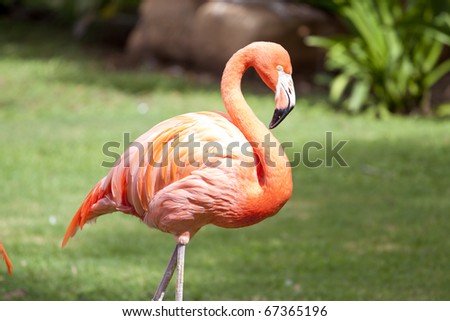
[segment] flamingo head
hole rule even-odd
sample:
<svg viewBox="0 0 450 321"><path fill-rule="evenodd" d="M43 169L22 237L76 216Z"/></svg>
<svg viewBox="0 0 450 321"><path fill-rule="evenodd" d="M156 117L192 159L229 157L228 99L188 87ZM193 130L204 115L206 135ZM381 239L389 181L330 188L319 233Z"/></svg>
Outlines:
<svg viewBox="0 0 450 321"><path fill-rule="evenodd" d="M269 88L273 90L275 94L275 109L272 120L269 125L270 130L274 128L282 122L295 106L296 99L294 86L292 78L292 66L288 52L280 45L268 42L254 43L258 48L256 57L254 67L261 78Z"/></svg>

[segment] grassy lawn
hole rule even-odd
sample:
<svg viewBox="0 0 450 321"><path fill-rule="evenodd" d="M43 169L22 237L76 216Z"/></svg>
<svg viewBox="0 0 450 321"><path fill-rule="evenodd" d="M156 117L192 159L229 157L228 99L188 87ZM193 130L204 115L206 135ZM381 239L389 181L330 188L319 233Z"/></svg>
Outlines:
<svg viewBox="0 0 450 321"><path fill-rule="evenodd" d="M278 215L250 228L229 230L208 226L198 233L187 248L185 299L191 300L450 300L450 121L394 117L381 121L365 116L350 117L328 111L320 100L300 97L296 109L274 132L280 141L291 141L295 144L287 153L299 152L308 141L324 142L326 131L332 131L334 141L348 140L341 154L350 167L328 167L308 168L302 165L294 168L294 196ZM4 266L0 264L0 300L145 300L150 298L161 277L174 245L172 236L148 228L133 217L117 214L103 216L96 224L87 226L62 251L60 245L68 223L90 189L109 170L100 165L107 157L102 154L102 145L109 140L121 141L124 131L134 138L164 119L186 112L215 109L223 110L218 88L201 86L181 78L175 78L148 71L110 71L99 54L69 41L68 35L42 26L21 26L0 20L0 217L0 240L8 251L15 267L12 277L8 277ZM273 110L273 95L245 94L249 102L263 122L269 123ZM322 149L309 157L325 157ZM174 296L172 286L167 298Z"/></svg>

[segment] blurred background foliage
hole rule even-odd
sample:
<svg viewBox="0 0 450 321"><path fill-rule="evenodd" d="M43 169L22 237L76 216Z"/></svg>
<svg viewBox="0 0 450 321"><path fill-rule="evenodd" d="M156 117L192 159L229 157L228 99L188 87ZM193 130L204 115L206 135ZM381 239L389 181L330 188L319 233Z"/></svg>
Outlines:
<svg viewBox="0 0 450 321"><path fill-rule="evenodd" d="M347 33L331 37L311 36L305 39L308 45L322 48L326 50L325 68L330 72L325 78L331 101L337 109L353 113L370 110L378 115L389 113L410 114L433 114L440 107L446 107L442 102L432 103L431 87L450 72L450 59L444 59L450 55L443 55L444 47L450 45L450 2L437 0L358 0L292 0L281 2L306 3L339 18L346 28ZM0 0L1 11L26 14L30 16L49 15L60 22L72 24L72 33L77 38L83 38L89 26L95 22L113 19L119 24L128 26L124 29L115 28L116 41L120 46L124 46L129 32L138 20L138 10L141 0L80 0ZM241 3L255 3L255 1L237 1ZM105 28L114 29L114 25L110 25Z"/></svg>

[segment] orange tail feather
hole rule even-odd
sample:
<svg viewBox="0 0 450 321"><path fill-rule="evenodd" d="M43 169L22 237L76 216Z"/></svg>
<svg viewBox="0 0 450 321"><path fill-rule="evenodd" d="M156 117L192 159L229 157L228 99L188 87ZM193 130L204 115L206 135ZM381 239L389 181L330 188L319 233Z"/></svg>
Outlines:
<svg viewBox="0 0 450 321"><path fill-rule="evenodd" d="M66 231L64 238L62 242L62 247L66 247L65 246L68 240L76 234L78 228L82 229L82 228L86 222L92 220L101 215L115 211L115 204L107 197L109 186L107 190L103 190L100 186L104 183L102 179L91 191L86 198L74 216ZM95 208L92 207L95 205Z"/></svg>
<svg viewBox="0 0 450 321"><path fill-rule="evenodd" d="M12 275L13 266L12 263L9 258L2 244L0 242L0 251L7 266L9 276L10 275Z"/></svg>

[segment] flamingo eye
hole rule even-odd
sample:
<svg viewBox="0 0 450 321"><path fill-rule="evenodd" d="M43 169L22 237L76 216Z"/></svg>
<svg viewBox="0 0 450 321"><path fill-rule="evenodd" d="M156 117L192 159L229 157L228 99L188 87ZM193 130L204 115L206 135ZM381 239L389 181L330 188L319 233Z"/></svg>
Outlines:
<svg viewBox="0 0 450 321"><path fill-rule="evenodd" d="M283 67L281 65L277 65L276 69L279 71L283 71Z"/></svg>

